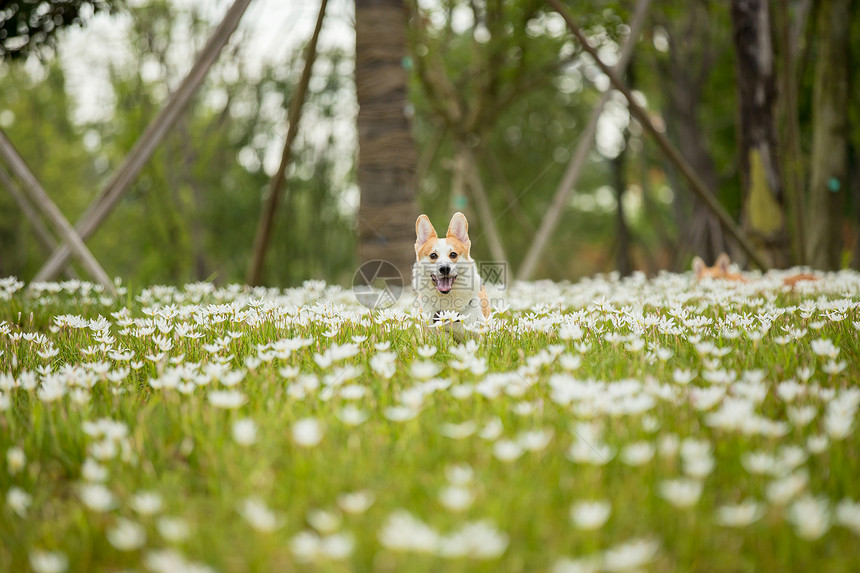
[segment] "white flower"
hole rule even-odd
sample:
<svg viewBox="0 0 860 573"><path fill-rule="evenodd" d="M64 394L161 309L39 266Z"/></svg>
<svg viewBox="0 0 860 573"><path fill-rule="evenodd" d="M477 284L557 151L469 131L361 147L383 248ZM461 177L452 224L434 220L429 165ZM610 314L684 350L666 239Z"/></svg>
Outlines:
<svg viewBox="0 0 860 573"><path fill-rule="evenodd" d="M598 573L600 570L600 560L595 556L590 558L572 559L566 558L562 558L556 561L551 569L551 573Z"/></svg>
<svg viewBox="0 0 860 573"><path fill-rule="evenodd" d="M396 372L396 354L392 352L379 352L370 359L370 366L373 371L384 379L390 379Z"/></svg>
<svg viewBox="0 0 860 573"><path fill-rule="evenodd" d="M817 454L823 453L829 447L830 443L828 437L825 435L813 435L808 438L807 443L807 448L810 453Z"/></svg>
<svg viewBox="0 0 860 573"><path fill-rule="evenodd" d="M684 385L688 384L691 381L697 376L696 372L690 369L684 369L676 368L673 372L673 379L677 384Z"/></svg>
<svg viewBox="0 0 860 573"><path fill-rule="evenodd" d="M516 441L524 451L541 451L548 446L553 436L553 431L549 429L540 429L521 432L517 437Z"/></svg>
<svg viewBox="0 0 860 573"><path fill-rule="evenodd" d="M640 466L649 462L654 457L655 449L651 442L643 441L627 444L622 450L620 454L620 458L622 462L630 466Z"/></svg>
<svg viewBox="0 0 860 573"><path fill-rule="evenodd" d="M570 517L575 527L581 530L594 530L598 529L604 525L608 519L611 513L611 505L609 501L602 500L596 501L582 501L574 504L570 509Z"/></svg>
<svg viewBox="0 0 860 573"><path fill-rule="evenodd" d="M440 538L438 544L438 555L448 558L470 557L476 559L492 559L498 557L504 553L508 544L508 536L497 530L491 522L485 520L466 523L458 530Z"/></svg>
<svg viewBox="0 0 860 573"><path fill-rule="evenodd" d="M345 424L349 426L358 426L368 419L369 415L365 412L352 405L347 405L340 410L337 417Z"/></svg>
<svg viewBox="0 0 860 573"><path fill-rule="evenodd" d="M87 458L82 467L81 473L84 480L92 482L102 482L107 480L108 476L108 471L105 467L101 465L95 460L91 458Z"/></svg>
<svg viewBox="0 0 860 573"><path fill-rule="evenodd" d="M493 451L494 456L501 461L506 463L513 462L521 456L523 452L521 445L514 441L510 440L499 440L494 444Z"/></svg>
<svg viewBox="0 0 860 573"><path fill-rule="evenodd" d="M144 557L143 562L146 568L153 573L172 573L177 572L200 573L214 573L215 570L203 564L187 561L182 554L174 549L164 549L160 550L152 550L147 552Z"/></svg>
<svg viewBox="0 0 860 573"><path fill-rule="evenodd" d="M26 454L20 447L13 447L8 449L6 453L7 469L10 475L15 475L26 466Z"/></svg>
<svg viewBox="0 0 860 573"><path fill-rule="evenodd" d="M440 433L446 437L458 440L464 439L474 434L477 428L476 423L470 420L459 424L447 423L443 423L440 428Z"/></svg>
<svg viewBox="0 0 860 573"><path fill-rule="evenodd" d="M355 542L352 536L349 533L339 532L321 538L320 553L324 556L333 560L343 560L350 556L354 550Z"/></svg>
<svg viewBox="0 0 860 573"><path fill-rule="evenodd" d="M68 570L68 559L64 553L57 551L46 551L34 549L29 552L29 561L34 573L63 573Z"/></svg>
<svg viewBox="0 0 860 573"><path fill-rule="evenodd" d="M339 529L342 521L340 515L332 511L328 511L319 509L313 509L308 511L307 518L308 523L317 531L322 534L329 534L334 532Z"/></svg>
<svg viewBox="0 0 860 573"><path fill-rule="evenodd" d="M814 406L808 405L806 406L798 407L790 406L786 408L786 413L790 421L797 427L803 427L809 424L814 419L817 414L817 410Z"/></svg>
<svg viewBox="0 0 860 573"><path fill-rule="evenodd" d="M246 399L244 395L241 392L232 390L218 391L216 390L209 393L208 398L211 405L217 408L228 409L234 409L239 407L245 403Z"/></svg>
<svg viewBox="0 0 860 573"><path fill-rule="evenodd" d="M564 370L571 371L578 369L582 363L582 357L578 355L574 355L569 353L565 353L560 356L559 359L560 364Z"/></svg>
<svg viewBox="0 0 860 573"><path fill-rule="evenodd" d="M825 428L829 436L835 440L840 440L848 437L851 433L851 429L853 425L853 413L829 410L825 418Z"/></svg>
<svg viewBox="0 0 860 573"><path fill-rule="evenodd" d="M474 470L467 464L451 464L445 467L445 477L451 484L455 485L464 486L472 483L474 476Z"/></svg>
<svg viewBox="0 0 860 573"><path fill-rule="evenodd" d="M104 486L97 483L81 485L79 494L84 504L91 510L101 512L109 511L115 507L115 499L112 493Z"/></svg>
<svg viewBox="0 0 860 573"><path fill-rule="evenodd" d="M172 542L179 542L188 538L190 532L189 527L186 521L177 517L162 516L157 520L156 525L159 534L166 540Z"/></svg>
<svg viewBox="0 0 860 573"><path fill-rule="evenodd" d="M728 527L744 527L757 521L764 515L764 511L760 504L753 500L748 500L735 505L724 505L718 508L716 512L716 522L721 525Z"/></svg>
<svg viewBox="0 0 860 573"><path fill-rule="evenodd" d="M814 354L830 358L835 359L838 354L840 349L833 344L829 339L825 339L820 339L810 341L810 346Z"/></svg>
<svg viewBox="0 0 860 573"><path fill-rule="evenodd" d="M775 505L784 505L793 499L805 489L808 483L808 475L806 471L800 470L783 478L775 480L769 483L766 489L767 498Z"/></svg>
<svg viewBox="0 0 860 573"><path fill-rule="evenodd" d="M298 445L304 447L312 447L317 445L322 441L323 435L323 427L319 420L312 418L303 418L294 423L292 429L292 434L294 442Z"/></svg>
<svg viewBox="0 0 860 573"><path fill-rule="evenodd" d="M244 519L256 530L265 533L269 533L276 530L280 527L279 518L266 505L260 498L252 497L244 500L238 510Z"/></svg>
<svg viewBox="0 0 860 573"><path fill-rule="evenodd" d="M142 491L132 496L129 506L135 511L141 515L147 516L155 514L162 510L162 501L161 497L158 493L150 491Z"/></svg>
<svg viewBox="0 0 860 573"><path fill-rule="evenodd" d="M702 481L681 478L670 480L663 480L660 484L659 488L661 496L674 506L680 508L687 508L691 507L697 503L701 495L703 488Z"/></svg>
<svg viewBox="0 0 860 573"><path fill-rule="evenodd" d="M578 326L574 324L566 324L561 327L558 332L559 337L564 340L578 340L582 338L584 333L582 329Z"/></svg>
<svg viewBox="0 0 860 573"><path fill-rule="evenodd" d="M841 372L847 367L847 363L844 361L837 362L831 359L821 367L826 374L833 375L839 374Z"/></svg>
<svg viewBox="0 0 860 573"><path fill-rule="evenodd" d="M232 436L235 442L242 446L249 446L253 444L257 441L257 426L254 420L249 418L243 418L235 421L232 426Z"/></svg>
<svg viewBox="0 0 860 573"><path fill-rule="evenodd" d="M405 422L414 419L418 413L417 409L402 405L400 406L393 406L386 408L384 415L388 420L396 422Z"/></svg>
<svg viewBox="0 0 860 573"><path fill-rule="evenodd" d="M144 528L140 525L134 522L124 518L119 518L116 525L108 530L106 534L108 540L112 546L121 551L130 551L138 549L143 546L146 540L146 536Z"/></svg>
<svg viewBox="0 0 860 573"><path fill-rule="evenodd" d="M389 515L379 534L380 543L389 550L410 551L424 553L435 553L439 543L440 536L435 530L404 510L399 510Z"/></svg>
<svg viewBox="0 0 860 573"><path fill-rule="evenodd" d="M614 457L615 453L608 445L595 441L591 443L582 438L575 437L573 443L568 451L567 456L570 460L575 462L596 465L604 465L610 461Z"/></svg>
<svg viewBox="0 0 860 573"><path fill-rule="evenodd" d="M9 508L13 510L18 516L23 518L26 517L28 510L32 504L33 499L31 495L22 489L16 486L12 486L8 491L6 497L6 502Z"/></svg>
<svg viewBox="0 0 860 573"><path fill-rule="evenodd" d="M695 457L689 457L683 458L683 470L686 475L698 479L702 479L708 476L713 470L715 464L713 458L709 456Z"/></svg>
<svg viewBox="0 0 860 573"><path fill-rule="evenodd" d="M424 345L416 349L417 353L422 357L428 359L435 355L437 351L437 347L430 345Z"/></svg>
<svg viewBox="0 0 860 573"><path fill-rule="evenodd" d="M642 569L642 567L653 560L657 553L660 545L658 541L647 539L636 539L614 547L607 550L603 553L603 560L602 569L609 572L628 571L637 571Z"/></svg>
<svg viewBox="0 0 860 573"><path fill-rule="evenodd" d="M493 418L478 432L478 436L485 440L493 441L499 438L504 429L501 420L498 418Z"/></svg>
<svg viewBox="0 0 860 573"><path fill-rule="evenodd" d="M469 488L465 487L452 485L444 488L439 495L439 500L441 504L451 511L461 511L466 509L471 505L474 500L474 494Z"/></svg>
<svg viewBox="0 0 860 573"><path fill-rule="evenodd" d="M835 515L836 522L841 525L852 530L855 534L860 535L860 503L854 502L851 498L846 498L837 503Z"/></svg>
<svg viewBox="0 0 860 573"><path fill-rule="evenodd" d="M816 540L829 530L831 523L831 516L827 498L816 498L806 495L791 504L785 517L794 525L796 534L800 537L807 540Z"/></svg>
<svg viewBox="0 0 860 573"><path fill-rule="evenodd" d="M369 491L364 490L353 492L347 492L339 495L337 499L338 504L343 511L347 513L354 514L364 513L375 501L375 496Z"/></svg>
<svg viewBox="0 0 860 573"><path fill-rule="evenodd" d="M427 360L411 363L410 374L414 377L423 380L428 380L436 375L440 370L439 366L435 363Z"/></svg>
<svg viewBox="0 0 860 573"><path fill-rule="evenodd" d="M291 552L299 562L310 562L317 558L321 550L321 540L318 534L312 531L306 530L300 532L291 538L289 544Z"/></svg>

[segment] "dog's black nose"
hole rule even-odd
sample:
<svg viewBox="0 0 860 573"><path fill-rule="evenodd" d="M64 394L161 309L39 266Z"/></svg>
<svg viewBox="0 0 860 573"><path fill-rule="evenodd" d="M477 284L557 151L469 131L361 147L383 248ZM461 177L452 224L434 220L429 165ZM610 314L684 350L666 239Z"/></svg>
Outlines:
<svg viewBox="0 0 860 573"><path fill-rule="evenodd" d="M446 276L450 274L451 268L449 265L444 265L440 267L439 268L439 273L444 276Z"/></svg>

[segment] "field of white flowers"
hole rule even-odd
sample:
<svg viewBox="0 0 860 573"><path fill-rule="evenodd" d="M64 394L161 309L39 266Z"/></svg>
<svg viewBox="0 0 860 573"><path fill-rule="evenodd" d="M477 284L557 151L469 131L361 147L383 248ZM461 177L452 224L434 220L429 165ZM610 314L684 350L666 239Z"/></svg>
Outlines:
<svg viewBox="0 0 860 573"><path fill-rule="evenodd" d="M357 304L351 291L317 282L284 291L198 284L121 292L116 300L81 281L25 285L11 278L0 281L0 571L394 571L674 571L851 571L860 564L860 446L855 418L860 400L860 273L842 272L785 288L778 273L743 283L695 282L690 275L665 274L655 279L600 277L573 284L529 283L508 288L484 331L458 338L422 325L406 294L398 307L373 313Z"/></svg>

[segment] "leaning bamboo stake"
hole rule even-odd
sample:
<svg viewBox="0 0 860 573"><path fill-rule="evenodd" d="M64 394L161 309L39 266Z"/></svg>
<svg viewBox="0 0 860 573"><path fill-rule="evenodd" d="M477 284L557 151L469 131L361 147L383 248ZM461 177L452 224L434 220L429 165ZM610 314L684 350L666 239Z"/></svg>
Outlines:
<svg viewBox="0 0 860 573"><path fill-rule="evenodd" d="M37 240L46 254L50 254L57 246L57 242L54 237L39 217L38 211L31 204L27 199L25 194L18 184L4 168L0 165L0 184L6 187L21 210L30 222ZM75 279L79 277L72 267L68 266L62 271L66 277L70 279Z"/></svg>
<svg viewBox="0 0 860 573"><path fill-rule="evenodd" d="M92 202L86 212L76 224L78 235L84 240L92 235L113 209L116 204L125 193L160 143L186 107L206 77L209 70L234 31L251 0L235 0L222 21L200 53L192 68L165 106L146 129L98 197ZM70 254L68 245L64 244L55 250L37 274L34 280L51 280L68 262Z"/></svg>
<svg viewBox="0 0 860 573"><path fill-rule="evenodd" d="M579 178L596 133L597 124L605 106L612 94L612 90L607 90L593 111L588 123L581 134L575 150L555 193L550 207L547 211L525 257L517 278L524 281L531 279L537 264L552 234L560 220L571 193ZM650 0L638 0L630 28L630 32L623 45L619 59L615 67L617 73L622 74L628 65L644 24Z"/></svg>
<svg viewBox="0 0 860 573"><path fill-rule="evenodd" d="M633 95L621 79L599 57L596 51L590 44L576 24L568 9L558 0L547 0L550 5L563 17L572 33L576 36L585 51L589 53L595 62L607 76L614 88L624 95L627 100L629 109L648 133L652 136L668 159L674 164L689 182L692 190L719 220L723 227L737 242L753 262L763 270L768 270L769 266L760 255L740 228L731 218L688 163L674 147L663 133L656 128L646 110L637 103Z"/></svg>
<svg viewBox="0 0 860 573"><path fill-rule="evenodd" d="M30 198L35 205L55 228L58 233L69 245L72 253L81 263L90 276L103 286L106 292L115 295L116 291L113 283L59 209L51 199L2 130L0 130L0 156L15 176L22 184L22 189Z"/></svg>
<svg viewBox="0 0 860 573"><path fill-rule="evenodd" d="M280 163L277 171L270 180L269 193L266 203L261 211L254 242L253 251L253 257L248 269L246 280L249 285L253 286L260 285L265 256L269 246L272 227L278 201L284 186L286 170L292 158L292 146L298 131L298 127L301 117L301 113L311 75L312 68L317 54L316 48L322 25L327 4L327 0L322 0L314 31L306 49L304 67L296 91L291 100L288 115L288 131L283 149Z"/></svg>

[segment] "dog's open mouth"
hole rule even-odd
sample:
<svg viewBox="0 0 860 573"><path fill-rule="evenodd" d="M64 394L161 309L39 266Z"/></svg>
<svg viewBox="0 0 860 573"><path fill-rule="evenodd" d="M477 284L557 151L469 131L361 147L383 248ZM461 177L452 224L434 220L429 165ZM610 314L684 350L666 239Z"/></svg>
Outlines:
<svg viewBox="0 0 860 573"><path fill-rule="evenodd" d="M446 275L438 276L435 274L431 274L431 278L436 286L437 291L443 294L447 294L452 290L454 281L457 277L457 275Z"/></svg>

